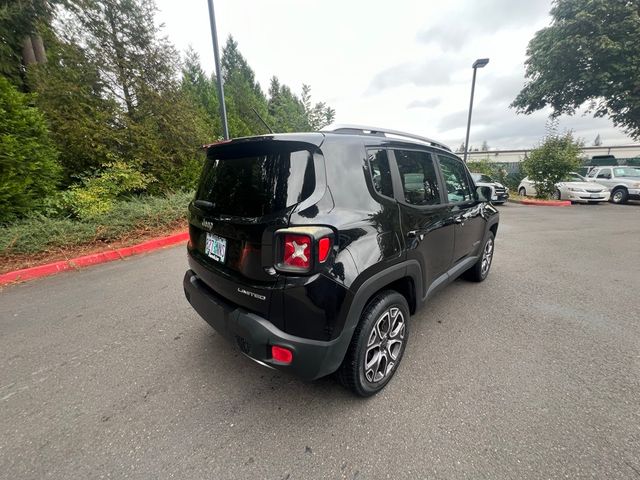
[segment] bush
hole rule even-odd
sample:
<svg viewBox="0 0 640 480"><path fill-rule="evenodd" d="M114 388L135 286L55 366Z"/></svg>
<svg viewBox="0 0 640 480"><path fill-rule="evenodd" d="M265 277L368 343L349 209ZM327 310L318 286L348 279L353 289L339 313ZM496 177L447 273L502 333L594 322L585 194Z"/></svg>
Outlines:
<svg viewBox="0 0 640 480"><path fill-rule="evenodd" d="M76 217L86 220L99 217L108 213L113 209L116 199L124 194L137 193L143 192L149 184L154 180L152 176L143 174L123 161L117 161L103 165L103 169L92 176L82 177L80 183L72 186L64 196L64 202Z"/></svg>
<svg viewBox="0 0 640 480"><path fill-rule="evenodd" d="M538 198L549 198L556 190L555 184L561 181L569 172L577 170L580 164L581 144L575 141L571 132L560 135L551 132L539 147L533 150L529 156L522 162L522 167L527 176L534 182Z"/></svg>
<svg viewBox="0 0 640 480"><path fill-rule="evenodd" d="M194 193L178 192L161 197L136 197L115 202L109 214L82 221L65 218L54 218L41 215L36 215L26 219L16 221L4 227L0 227L0 251L3 255L20 254L33 254L54 249L73 247L98 241L108 242L118 240L128 236L175 226L186 218L187 206Z"/></svg>
<svg viewBox="0 0 640 480"><path fill-rule="evenodd" d="M31 97L16 90L4 77L0 77L0 224L37 210L41 207L45 198L55 191L60 177L61 170L57 162L57 152L50 140L44 117L37 109L29 105Z"/></svg>
<svg viewBox="0 0 640 480"><path fill-rule="evenodd" d="M479 173L491 176L495 176L497 170L494 165L491 164L488 159L483 159L476 161L470 161L466 163L470 171L474 173Z"/></svg>

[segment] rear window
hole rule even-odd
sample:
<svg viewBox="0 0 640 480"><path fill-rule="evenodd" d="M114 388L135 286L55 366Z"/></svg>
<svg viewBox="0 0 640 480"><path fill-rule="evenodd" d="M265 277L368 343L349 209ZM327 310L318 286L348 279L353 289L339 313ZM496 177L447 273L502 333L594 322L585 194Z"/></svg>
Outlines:
<svg viewBox="0 0 640 480"><path fill-rule="evenodd" d="M315 189L315 177L313 153L297 144L265 143L267 144L238 145L231 144L210 150L204 167L196 197L196 199L210 201L213 205L211 213L242 217L259 217L280 212L308 198Z"/></svg>

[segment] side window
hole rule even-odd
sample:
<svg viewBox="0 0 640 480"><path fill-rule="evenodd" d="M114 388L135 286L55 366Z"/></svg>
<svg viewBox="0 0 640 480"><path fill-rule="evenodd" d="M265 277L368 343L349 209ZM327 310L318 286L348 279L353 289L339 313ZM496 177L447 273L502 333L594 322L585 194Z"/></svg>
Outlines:
<svg viewBox="0 0 640 480"><path fill-rule="evenodd" d="M446 187L449 202L453 203L473 200L472 190L469 181L465 166L458 160L448 157L439 156L442 173Z"/></svg>
<svg viewBox="0 0 640 480"><path fill-rule="evenodd" d="M377 150L367 150L369 168L374 188L378 194L388 197L393 198L393 191L387 151L382 149Z"/></svg>
<svg viewBox="0 0 640 480"><path fill-rule="evenodd" d="M406 150L394 150L395 156L403 187L403 193L405 201L410 204L421 206L436 205L441 203L440 193L438 181L434 165L434 161L431 154L427 152L412 151Z"/></svg>
<svg viewBox="0 0 640 480"><path fill-rule="evenodd" d="M599 171L597 177L598 178L610 179L611 177L611 169L609 168L604 168Z"/></svg>
<svg viewBox="0 0 640 480"><path fill-rule="evenodd" d="M597 173L598 173L598 169L592 169L588 174L587 176L590 178L595 178Z"/></svg>

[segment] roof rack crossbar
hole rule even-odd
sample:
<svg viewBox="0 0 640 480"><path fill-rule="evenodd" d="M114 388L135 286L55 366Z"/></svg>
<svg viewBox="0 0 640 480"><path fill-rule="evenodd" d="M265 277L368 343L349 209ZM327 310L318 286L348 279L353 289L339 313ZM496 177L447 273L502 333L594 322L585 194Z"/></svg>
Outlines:
<svg viewBox="0 0 640 480"><path fill-rule="evenodd" d="M322 132L326 132L348 134L367 134L381 136L394 135L396 136L424 142L430 145L447 151L451 151L451 149L445 145L430 138L417 135L405 132L383 128L362 125L342 124L333 124L319 130Z"/></svg>

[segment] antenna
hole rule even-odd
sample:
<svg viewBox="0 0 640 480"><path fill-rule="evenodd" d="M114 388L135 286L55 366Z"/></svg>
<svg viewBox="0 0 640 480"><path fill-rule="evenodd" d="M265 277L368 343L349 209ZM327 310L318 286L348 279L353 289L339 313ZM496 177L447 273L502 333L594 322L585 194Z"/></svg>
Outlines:
<svg viewBox="0 0 640 480"><path fill-rule="evenodd" d="M256 115L258 118L267 129L272 135L274 133L272 129L265 121L260 115L257 110L253 107L251 107L253 111Z"/></svg>

